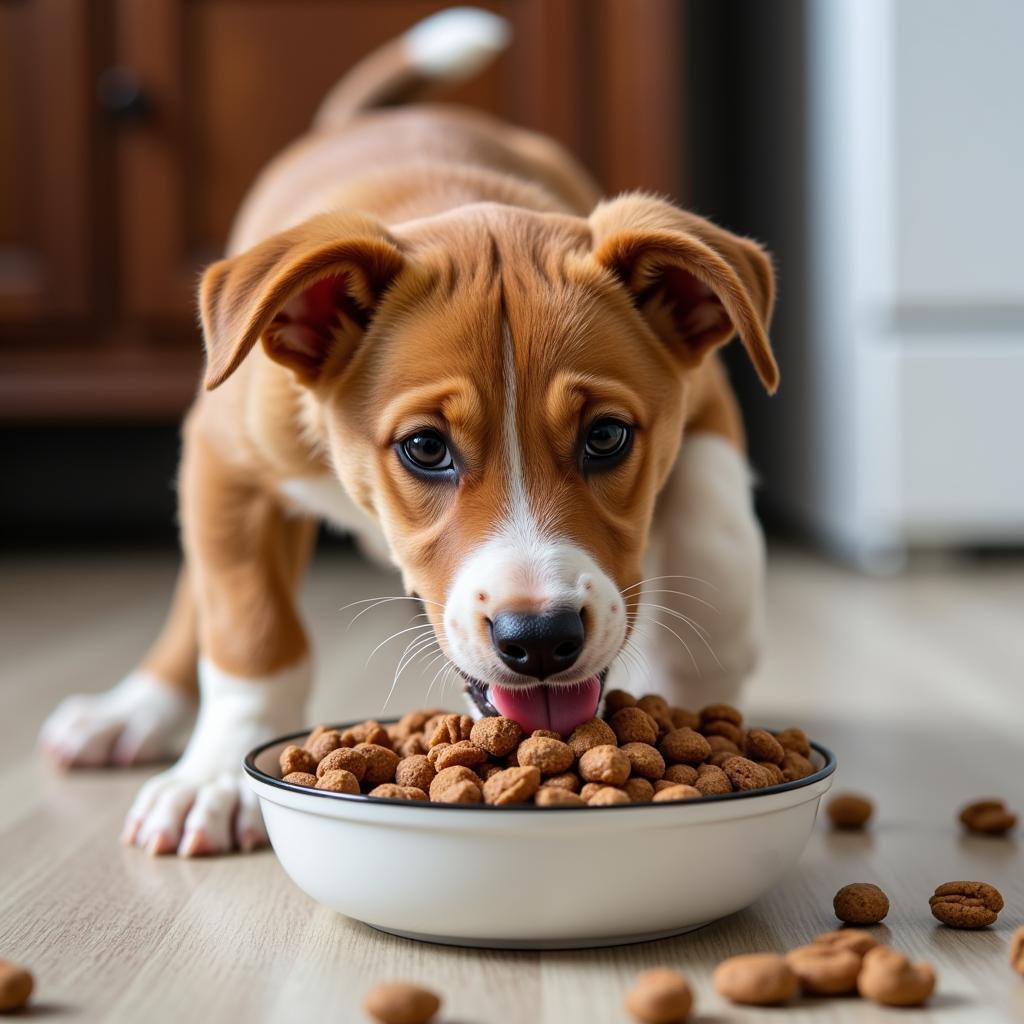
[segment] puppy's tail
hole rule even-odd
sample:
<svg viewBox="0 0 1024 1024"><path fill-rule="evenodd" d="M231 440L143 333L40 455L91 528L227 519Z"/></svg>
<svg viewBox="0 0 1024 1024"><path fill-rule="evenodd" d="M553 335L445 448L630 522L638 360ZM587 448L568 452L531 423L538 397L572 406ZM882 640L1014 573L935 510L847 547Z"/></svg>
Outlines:
<svg viewBox="0 0 1024 1024"><path fill-rule="evenodd" d="M459 83L478 73L508 46L511 33L507 19L479 8L466 6L445 9L418 22L400 36L369 54L345 75L324 99L314 118L316 129L340 125L359 112L378 107L397 105L422 98L441 86Z"/></svg>

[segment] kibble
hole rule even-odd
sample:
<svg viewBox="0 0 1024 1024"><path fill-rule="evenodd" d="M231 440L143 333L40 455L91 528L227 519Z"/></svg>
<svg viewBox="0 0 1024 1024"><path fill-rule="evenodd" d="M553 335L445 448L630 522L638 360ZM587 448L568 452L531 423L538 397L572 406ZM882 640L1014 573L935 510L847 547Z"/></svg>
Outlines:
<svg viewBox="0 0 1024 1024"><path fill-rule="evenodd" d="M840 793L831 798L826 807L826 812L833 825L837 828L847 830L856 830L863 829L869 820L873 812L873 805L870 799L857 793Z"/></svg>
<svg viewBox="0 0 1024 1024"><path fill-rule="evenodd" d="M889 901L887 896L878 886L871 883L852 883L843 887L836 893L833 904L836 917L845 923L853 925L870 925L878 923L884 919L889 910Z"/></svg>
<svg viewBox="0 0 1024 1024"><path fill-rule="evenodd" d="M475 722L467 716L431 709L411 710L396 723L383 724L373 719L340 729L317 725L300 744L286 746L279 757L281 777L292 784L332 792L404 801L426 799L435 803L487 804L494 807L533 805L544 807L612 806L686 801L768 787L809 774L815 769L800 751L812 749L801 729L790 729L774 734L762 729L744 727L741 712L727 704L710 705L698 712L672 706L658 694L637 698L614 689L606 695L603 715L578 725L565 741L553 730L539 729L527 736L514 720L496 715Z"/></svg>
<svg viewBox="0 0 1024 1024"><path fill-rule="evenodd" d="M506 756L516 749L524 736L519 725L511 719L498 716L482 718L473 724L469 739L492 756L500 758Z"/></svg>
<svg viewBox="0 0 1024 1024"><path fill-rule="evenodd" d="M938 886L929 901L933 916L946 926L959 929L976 929L986 927L995 923L1004 905L1003 897L996 888L987 883L974 881L953 881Z"/></svg>
<svg viewBox="0 0 1024 1024"><path fill-rule="evenodd" d="M643 971L637 978L634 988L628 993L624 1001L625 1008L635 1020L643 1024L680 1024L689 1017L693 1004L693 996L686 978L677 972L666 968Z"/></svg>
<svg viewBox="0 0 1024 1024"><path fill-rule="evenodd" d="M810 995L832 996L850 993L856 989L857 980L861 967L862 957L851 949L835 944L812 943L789 951L784 959L797 977L804 992Z"/></svg>
<svg viewBox="0 0 1024 1024"><path fill-rule="evenodd" d="M923 1004L934 991L936 981L934 969L925 962L914 964L904 954L888 947L879 945L868 951L864 956L856 986L861 996L883 1005L892 1006L917 1006Z"/></svg>
<svg viewBox="0 0 1024 1024"><path fill-rule="evenodd" d="M713 974L713 981L716 991L725 998L737 1004L767 1006L780 1005L793 997L799 989L799 983L796 975L783 957L772 953L756 953L732 957L718 964Z"/></svg>
<svg viewBox="0 0 1024 1024"><path fill-rule="evenodd" d="M1010 832L1017 824L1017 816L1008 810L1001 799L985 799L973 802L962 809L958 819L968 831L984 835L1003 836Z"/></svg>
<svg viewBox="0 0 1024 1024"><path fill-rule="evenodd" d="M586 803L580 795L563 788L542 786L536 793L534 802L537 807L579 807L586 806Z"/></svg>
<svg viewBox="0 0 1024 1024"><path fill-rule="evenodd" d="M302 769L307 771L312 770L317 777L322 777L326 772L336 770L345 770L354 775L357 781L361 783L367 774L367 759L363 752L356 749L345 747L338 747L325 756L322 760L311 769Z"/></svg>
<svg viewBox="0 0 1024 1024"><path fill-rule="evenodd" d="M579 761L579 770L583 780L613 785L622 785L631 773L631 762L625 753L616 746L605 745L592 748L584 753Z"/></svg>
<svg viewBox="0 0 1024 1024"><path fill-rule="evenodd" d="M1017 928L1011 937L1009 953L1009 961L1012 968L1019 974L1024 975L1024 925Z"/></svg>
<svg viewBox="0 0 1024 1024"><path fill-rule="evenodd" d="M363 1006L368 1015L381 1024L425 1024L434 1019L441 1006L441 1000L433 991L407 983L390 983L377 986L365 994Z"/></svg>
<svg viewBox="0 0 1024 1024"><path fill-rule="evenodd" d="M343 769L328 771L318 778L315 784L316 789L340 793L345 793L354 795L360 793L360 783L352 773Z"/></svg>
<svg viewBox="0 0 1024 1024"><path fill-rule="evenodd" d="M868 950L879 944L869 933L854 929L841 929L820 934L812 940L816 944L849 949L862 959Z"/></svg>
<svg viewBox="0 0 1024 1024"><path fill-rule="evenodd" d="M12 962L0 960L0 1012L5 1013L21 1009L29 1002L34 986L34 980L32 974L27 968Z"/></svg>

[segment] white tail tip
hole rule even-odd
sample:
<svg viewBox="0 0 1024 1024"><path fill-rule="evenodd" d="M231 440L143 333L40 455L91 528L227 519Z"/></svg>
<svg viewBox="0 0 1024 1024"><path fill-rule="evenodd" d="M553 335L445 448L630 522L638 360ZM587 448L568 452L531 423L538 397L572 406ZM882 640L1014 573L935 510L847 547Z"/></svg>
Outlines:
<svg viewBox="0 0 1024 1024"><path fill-rule="evenodd" d="M456 81L468 78L480 71L508 46L511 35L510 26L506 19L483 9L466 6L449 8L428 17L411 27L403 36L407 54L414 68L427 77Z"/></svg>

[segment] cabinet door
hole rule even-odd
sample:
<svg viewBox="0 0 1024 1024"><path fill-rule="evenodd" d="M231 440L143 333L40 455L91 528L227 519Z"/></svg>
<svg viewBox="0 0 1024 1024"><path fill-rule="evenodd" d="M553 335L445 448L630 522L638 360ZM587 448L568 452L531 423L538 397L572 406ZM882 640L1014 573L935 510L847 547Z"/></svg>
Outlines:
<svg viewBox="0 0 1024 1024"><path fill-rule="evenodd" d="M152 321L194 321L194 295L199 267L220 255L237 207L258 171L279 150L307 128L318 103L334 82L362 56L442 5L426 0L271 0L254 4L231 0L117 0L118 61L137 77L146 93L148 114L125 126L118 140L125 312L129 317ZM501 70L495 66L455 94L455 98L494 110L503 108Z"/></svg>
<svg viewBox="0 0 1024 1024"><path fill-rule="evenodd" d="M26 330L26 324L83 317L90 313L92 294L90 249L92 228L89 217L92 169L89 133L92 113L87 4L55 0L0 0L0 326L5 346L34 343L35 335Z"/></svg>

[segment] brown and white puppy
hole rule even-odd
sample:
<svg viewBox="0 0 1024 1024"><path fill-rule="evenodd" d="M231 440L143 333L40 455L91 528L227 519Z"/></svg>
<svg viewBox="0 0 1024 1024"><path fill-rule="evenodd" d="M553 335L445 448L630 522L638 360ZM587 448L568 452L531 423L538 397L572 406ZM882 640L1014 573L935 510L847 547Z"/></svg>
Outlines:
<svg viewBox="0 0 1024 1024"><path fill-rule="evenodd" d="M715 607L700 626L682 614L639 637L667 694L682 702L730 699L755 662L760 621L763 546L753 514L740 415L714 350L737 334L769 391L779 378L766 334L772 301L772 270L763 250L657 198L635 193L604 201L584 172L552 141L474 113L430 105L381 109L434 82L468 75L504 46L504 22L479 10L455 9L430 18L356 68L327 99L310 131L266 168L242 207L226 258L203 274L200 302L208 360L204 387L186 420L179 492L185 561L168 624L140 668L107 694L69 699L44 725L43 745L64 764L131 763L166 753L192 722L198 681L198 718L181 760L145 785L129 815L124 838L153 852L203 853L258 845L266 835L238 769L245 750L272 735L300 728L311 675L307 640L295 606L295 584L310 553L316 515L352 531L399 566L407 591L421 597L443 650L465 678L476 709L565 733L596 712L604 676L633 632L644 575L651 595L673 590L679 577L710 588L694 599Z"/></svg>

